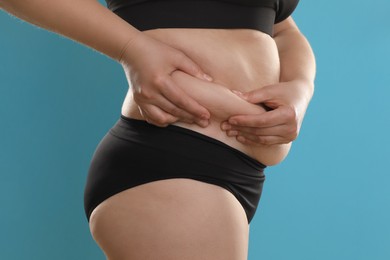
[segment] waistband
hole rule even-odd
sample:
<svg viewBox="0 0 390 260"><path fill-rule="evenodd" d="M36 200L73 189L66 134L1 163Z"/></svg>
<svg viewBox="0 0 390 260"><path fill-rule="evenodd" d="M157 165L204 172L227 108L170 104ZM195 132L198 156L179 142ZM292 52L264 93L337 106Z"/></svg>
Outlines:
<svg viewBox="0 0 390 260"><path fill-rule="evenodd" d="M148 123L143 120L138 120L121 115L120 118L115 125L110 131L115 135L119 135L123 138L127 138L132 141L137 140L147 145L148 143L153 144L157 143L161 146L170 149L170 147L174 147L176 153L183 155L188 154L195 157L199 155L198 159L209 158L214 161L215 164L224 165L227 167L234 167L244 162L248 167L248 173L251 172L258 177L259 172L263 172L267 166L239 150L224 143L216 139L189 129L173 125L169 125L165 127L158 127ZM230 158L232 161L226 161L226 157Z"/></svg>
<svg viewBox="0 0 390 260"><path fill-rule="evenodd" d="M207 0L201 1L191 0L185 1L148 1L140 3L134 3L134 1L130 4L125 1L116 1L108 4L108 8L133 26L142 31L151 29L164 28L202 28L225 29L254 29L272 35L276 14L275 6L260 6L242 5L221 1L211 1Z"/></svg>

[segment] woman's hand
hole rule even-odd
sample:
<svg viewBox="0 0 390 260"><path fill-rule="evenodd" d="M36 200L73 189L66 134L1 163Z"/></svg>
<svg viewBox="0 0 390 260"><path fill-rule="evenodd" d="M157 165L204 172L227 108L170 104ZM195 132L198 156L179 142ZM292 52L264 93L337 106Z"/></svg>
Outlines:
<svg viewBox="0 0 390 260"><path fill-rule="evenodd" d="M311 84L308 82L296 80L295 81L285 82L265 87L245 93L236 93L250 103L265 105L269 111L258 115L236 115L231 117L226 121L221 124L222 130L226 131L228 136L236 137L239 142L250 145L270 145L290 143L297 138L304 116L306 110L309 104L311 97L305 90L310 88L301 84Z"/></svg>
<svg viewBox="0 0 390 260"><path fill-rule="evenodd" d="M174 71L179 70L203 80L212 81L211 77L205 74L200 67L187 57L184 53L141 32L128 43L120 58L120 62L124 68L129 85L132 89L135 102L138 104L139 109L145 120L152 124L159 126L166 126L177 121L188 123L196 123L205 128L209 123L210 114L208 110L202 106L178 87L172 79L171 75Z"/></svg>
<svg viewBox="0 0 390 260"><path fill-rule="evenodd" d="M239 115L233 116L221 124L221 128L226 131L229 136L235 136L239 142L251 145L272 145L289 143L297 138L307 108L314 92L314 82L316 70L315 57L310 45L291 17L274 26L274 39L278 49L281 67L280 83L268 86L240 95L244 99L251 103L262 105L270 109L268 112L257 115Z"/></svg>

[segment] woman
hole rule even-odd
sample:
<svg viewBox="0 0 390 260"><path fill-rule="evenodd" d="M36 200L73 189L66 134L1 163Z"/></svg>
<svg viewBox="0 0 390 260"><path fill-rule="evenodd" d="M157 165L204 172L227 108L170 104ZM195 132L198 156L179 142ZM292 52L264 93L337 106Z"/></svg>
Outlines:
<svg viewBox="0 0 390 260"><path fill-rule="evenodd" d="M227 259L242 260L247 258L249 224L257 208L264 179L263 169L268 165L278 164L287 155L292 141L296 138L306 109L312 96L315 70L314 59L310 46L290 16L298 0L218 1L108 1L109 10L93 0L56 0L6 1L2 0L1 8L31 23L68 37L113 58L122 64L130 87L123 104L120 118L101 141L93 156L85 190L85 209L93 237L109 259Z"/></svg>

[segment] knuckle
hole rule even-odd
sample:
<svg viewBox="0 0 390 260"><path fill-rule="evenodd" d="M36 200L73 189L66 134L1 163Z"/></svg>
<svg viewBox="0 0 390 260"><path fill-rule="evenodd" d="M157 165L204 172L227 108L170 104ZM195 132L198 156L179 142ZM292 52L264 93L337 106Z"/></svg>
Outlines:
<svg viewBox="0 0 390 260"><path fill-rule="evenodd" d="M293 134L291 135L289 135L285 140L285 142L291 142L295 140L296 140L297 136L298 135Z"/></svg>
<svg viewBox="0 0 390 260"><path fill-rule="evenodd" d="M295 109L291 108L287 109L285 111L285 118L286 116L287 120L292 121L295 121L293 122L297 121L298 115L297 116L297 111Z"/></svg>
<svg viewBox="0 0 390 260"><path fill-rule="evenodd" d="M159 126L163 126L167 124L166 118L163 116L159 116L155 118L154 117L153 123L154 121L154 124Z"/></svg>
<svg viewBox="0 0 390 260"><path fill-rule="evenodd" d="M292 141L297 139L298 135L299 135L299 131L297 127L295 126L294 125L293 131L292 131L290 136L291 136Z"/></svg>
<svg viewBox="0 0 390 260"><path fill-rule="evenodd" d="M187 108L191 106L191 105L190 101L186 98L182 98L184 97L181 98L177 100L177 105L181 106L179 107ZM178 107L177 110L179 110Z"/></svg>
<svg viewBox="0 0 390 260"><path fill-rule="evenodd" d="M172 107L171 109L170 107L169 113L173 115L179 115L181 111L178 107Z"/></svg>
<svg viewBox="0 0 390 260"><path fill-rule="evenodd" d="M166 83L166 77L165 77L162 75L156 75L152 77L151 81L153 85L158 86L164 86Z"/></svg>
<svg viewBox="0 0 390 260"><path fill-rule="evenodd" d="M295 133L290 133L292 134L287 134L283 136L280 137L283 139L281 139L283 143L288 143L293 141L296 140L296 139L298 135Z"/></svg>
<svg viewBox="0 0 390 260"><path fill-rule="evenodd" d="M265 126L263 125L267 124L267 120L270 120L260 114L260 116L257 116L257 117L253 119L253 126L258 127Z"/></svg>
<svg viewBox="0 0 390 260"><path fill-rule="evenodd" d="M143 89L138 95L139 99L151 99L153 98L153 94L150 90L146 89Z"/></svg>
<svg viewBox="0 0 390 260"><path fill-rule="evenodd" d="M290 126L289 127L287 131L287 134L291 136L296 136L298 133L298 129L296 125L294 124Z"/></svg>
<svg viewBox="0 0 390 260"><path fill-rule="evenodd" d="M253 134L256 135L259 139L261 134L262 134L262 130L258 128L256 128L253 130Z"/></svg>
<svg viewBox="0 0 390 260"><path fill-rule="evenodd" d="M257 143L261 144L262 145L268 145L269 143L269 142L268 138L259 136L257 138Z"/></svg>
<svg viewBox="0 0 390 260"><path fill-rule="evenodd" d="M162 114L161 114L154 118L154 124L161 127L165 127L172 123L174 123L176 121L175 118L168 115Z"/></svg>
<svg viewBox="0 0 390 260"><path fill-rule="evenodd" d="M137 103L137 101L141 101L143 99L147 99L152 97L152 91L145 85L141 86L143 87L138 87L137 89L133 91L133 98Z"/></svg>
<svg viewBox="0 0 390 260"><path fill-rule="evenodd" d="M147 122L156 126L161 127L166 126L164 125L166 124L161 121L157 119L158 120L154 119L155 120L148 119Z"/></svg>

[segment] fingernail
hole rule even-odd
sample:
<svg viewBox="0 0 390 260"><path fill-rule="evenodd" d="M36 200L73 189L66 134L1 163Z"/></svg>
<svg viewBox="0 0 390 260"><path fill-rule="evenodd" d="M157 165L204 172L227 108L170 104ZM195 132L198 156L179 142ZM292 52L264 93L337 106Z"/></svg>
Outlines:
<svg viewBox="0 0 390 260"><path fill-rule="evenodd" d="M228 121L230 122L228 123L235 125L237 124L237 121L233 119Z"/></svg>
<svg viewBox="0 0 390 260"><path fill-rule="evenodd" d="M208 122L209 118L209 115L207 114L203 114L200 116L201 120L207 120Z"/></svg>
<svg viewBox="0 0 390 260"><path fill-rule="evenodd" d="M238 135L238 131L232 130L231 131L227 131L227 135L230 136L237 136Z"/></svg>
<svg viewBox="0 0 390 260"><path fill-rule="evenodd" d="M231 125L227 123L223 123L222 125L222 129L224 130L228 130L231 129Z"/></svg>
<svg viewBox="0 0 390 260"><path fill-rule="evenodd" d="M209 121L207 120L202 119L202 120L199 121L199 125L203 127L207 127L209 125Z"/></svg>
<svg viewBox="0 0 390 260"><path fill-rule="evenodd" d="M206 79L207 81L211 81L214 79L212 77L207 74L203 74L204 79Z"/></svg>
<svg viewBox="0 0 390 260"><path fill-rule="evenodd" d="M240 142L245 142L246 138L245 140L245 137L241 136L237 136L237 140Z"/></svg>

